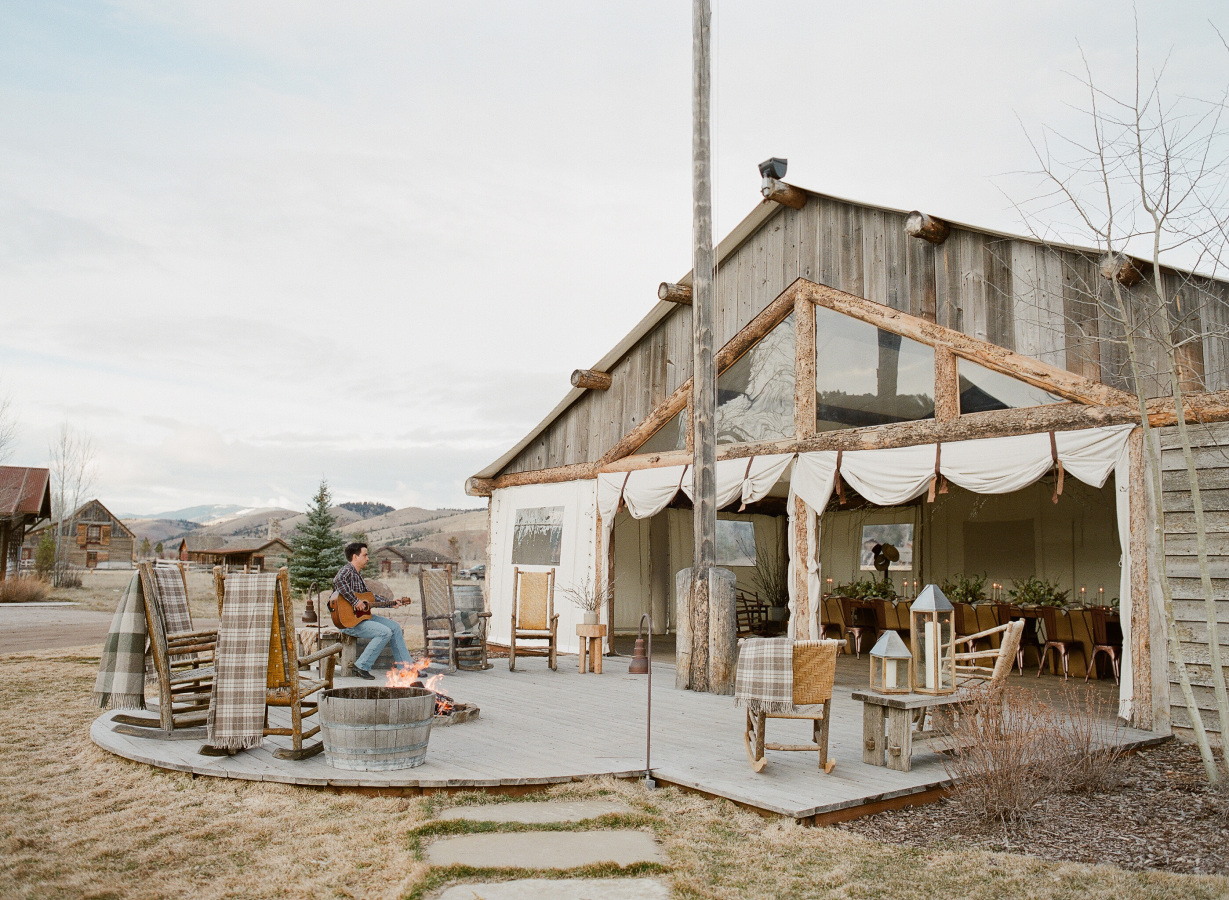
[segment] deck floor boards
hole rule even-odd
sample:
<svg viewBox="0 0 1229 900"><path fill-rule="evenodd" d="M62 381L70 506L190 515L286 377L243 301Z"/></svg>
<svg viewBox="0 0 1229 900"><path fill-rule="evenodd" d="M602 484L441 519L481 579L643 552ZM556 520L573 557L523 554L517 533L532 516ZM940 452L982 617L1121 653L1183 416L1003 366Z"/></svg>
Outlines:
<svg viewBox="0 0 1229 900"><path fill-rule="evenodd" d="M101 715L91 726L91 738L102 748L135 761L199 775L320 786L431 789L467 787L488 788L557 783L601 775L636 777L644 770L646 678L627 674L627 658L607 658L604 675L579 674L572 659L561 657L558 673L547 670L545 659L524 659L512 673L500 659L492 670L444 676L443 690L460 701L481 707L478 720L433 730L423 766L388 772L353 772L330 768L323 753L303 761L277 760L271 751L289 744L289 738L269 737L262 747L229 757L201 757L196 741L166 741L118 734L111 729L112 711ZM862 708L849 694L864 685L848 673L860 672L863 664L841 666L835 688L828 754L838 763L829 776L818 770L816 753L769 751L766 769L756 775L748 764L742 742L744 711L734 706L732 698L675 690L672 667L654 665L652 772L654 779L722 797L752 808L801 819L937 788L948 781L941 757L916 748L910 773L862 764ZM810 722L769 719L769 741L799 743L810 740ZM1127 729L1123 739L1132 744L1157 740L1151 733ZM365 684L354 678L339 678L339 687ZM271 710L271 721L289 717L284 710Z"/></svg>

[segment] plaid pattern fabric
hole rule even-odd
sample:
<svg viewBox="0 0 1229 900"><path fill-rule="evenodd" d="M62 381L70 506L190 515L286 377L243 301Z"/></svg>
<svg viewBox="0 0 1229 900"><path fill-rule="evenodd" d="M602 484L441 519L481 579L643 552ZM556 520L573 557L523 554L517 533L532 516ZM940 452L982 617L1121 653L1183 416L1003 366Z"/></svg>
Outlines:
<svg viewBox="0 0 1229 900"><path fill-rule="evenodd" d="M151 572L157 600L156 606L162 618L164 632L168 637L183 632L194 631L188 599L183 578L178 567L152 567ZM186 660L196 661L196 653L172 655L170 662L174 663Z"/></svg>
<svg viewBox="0 0 1229 900"><path fill-rule="evenodd" d="M275 595L276 574L231 574L226 577L223 610L215 656L215 678L207 720L208 744L217 749L241 750L260 745L263 738L266 684Z"/></svg>
<svg viewBox="0 0 1229 900"><path fill-rule="evenodd" d="M793 641L788 638L751 638L741 642L735 681L735 705L744 707L754 713L785 713L793 711Z"/></svg>
<svg viewBox="0 0 1229 900"><path fill-rule="evenodd" d="M144 709L145 659L147 632L143 591L139 573L134 573L118 604L103 646L99 669L91 701L92 705L105 709L109 706L118 709Z"/></svg>

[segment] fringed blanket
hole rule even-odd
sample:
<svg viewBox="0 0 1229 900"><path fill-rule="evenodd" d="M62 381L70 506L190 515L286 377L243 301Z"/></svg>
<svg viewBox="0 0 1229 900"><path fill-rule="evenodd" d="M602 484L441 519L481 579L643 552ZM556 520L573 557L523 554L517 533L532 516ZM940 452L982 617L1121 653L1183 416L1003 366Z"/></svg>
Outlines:
<svg viewBox="0 0 1229 900"><path fill-rule="evenodd" d="M263 738L267 671L275 596L276 574L232 574L226 578L223 611L215 657L215 678L207 720L208 744L216 749L241 750L258 746Z"/></svg>
<svg viewBox="0 0 1229 900"><path fill-rule="evenodd" d="M144 597L139 571L132 576L119 602L103 645L102 654L91 703L99 708L132 709L145 709L144 690L146 667L145 663L147 636Z"/></svg>
<svg viewBox="0 0 1229 900"><path fill-rule="evenodd" d="M793 641L788 638L752 638L741 642L736 672L735 689L735 706L745 706L751 713L788 713L794 710L793 685Z"/></svg>

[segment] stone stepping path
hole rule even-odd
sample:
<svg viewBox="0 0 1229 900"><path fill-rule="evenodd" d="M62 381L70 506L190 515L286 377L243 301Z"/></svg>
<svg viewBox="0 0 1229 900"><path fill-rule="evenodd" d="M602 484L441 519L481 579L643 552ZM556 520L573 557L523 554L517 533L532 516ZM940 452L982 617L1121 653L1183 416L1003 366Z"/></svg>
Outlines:
<svg viewBox="0 0 1229 900"><path fill-rule="evenodd" d="M438 900L669 900L670 889L662 881L647 878L617 879L531 879L494 883L469 883L452 886L439 895Z"/></svg>
<svg viewBox="0 0 1229 900"><path fill-rule="evenodd" d="M613 814L628 815L636 812L631 806L620 800L597 800L593 801L546 801L503 803L486 805L453 807L442 812L437 818L441 820L463 820L477 822L536 824L576 822Z"/></svg>
<svg viewBox="0 0 1229 900"><path fill-rule="evenodd" d="M577 832L542 831L471 834L439 839L431 843L426 850L427 861L433 866L464 865L479 867L565 869L608 861L623 866L641 862L666 863L665 858L651 833L633 830Z"/></svg>

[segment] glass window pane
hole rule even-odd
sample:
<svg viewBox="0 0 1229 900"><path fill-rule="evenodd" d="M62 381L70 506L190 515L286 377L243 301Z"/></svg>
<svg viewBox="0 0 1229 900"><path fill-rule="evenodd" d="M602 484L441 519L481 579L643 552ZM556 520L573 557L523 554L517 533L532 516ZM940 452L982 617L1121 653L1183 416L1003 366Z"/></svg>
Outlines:
<svg viewBox="0 0 1229 900"><path fill-rule="evenodd" d="M743 566L750 567L756 565L756 547L754 529L754 523L750 521L717 519L716 548L717 564L725 566Z"/></svg>
<svg viewBox="0 0 1229 900"><path fill-rule="evenodd" d="M1066 402L1064 398L961 358L958 362L960 392L960 413L967 413L1014 408L1024 408Z"/></svg>
<svg viewBox="0 0 1229 900"><path fill-rule="evenodd" d="M934 353L931 347L879 329L872 325L822 307L816 307L816 351L817 431L826 431L928 419L934 416Z"/></svg>
<svg viewBox="0 0 1229 900"><path fill-rule="evenodd" d="M513 540L512 563L519 565L559 565L560 559L564 506L522 509L516 511Z"/></svg>
<svg viewBox="0 0 1229 900"><path fill-rule="evenodd" d="M686 449L686 417L687 411L686 407L673 419L664 425L633 452L633 455L665 452Z"/></svg>
<svg viewBox="0 0 1229 900"><path fill-rule="evenodd" d="M792 313L718 377L716 423L718 443L749 443L790 439L794 436L795 334Z"/></svg>

